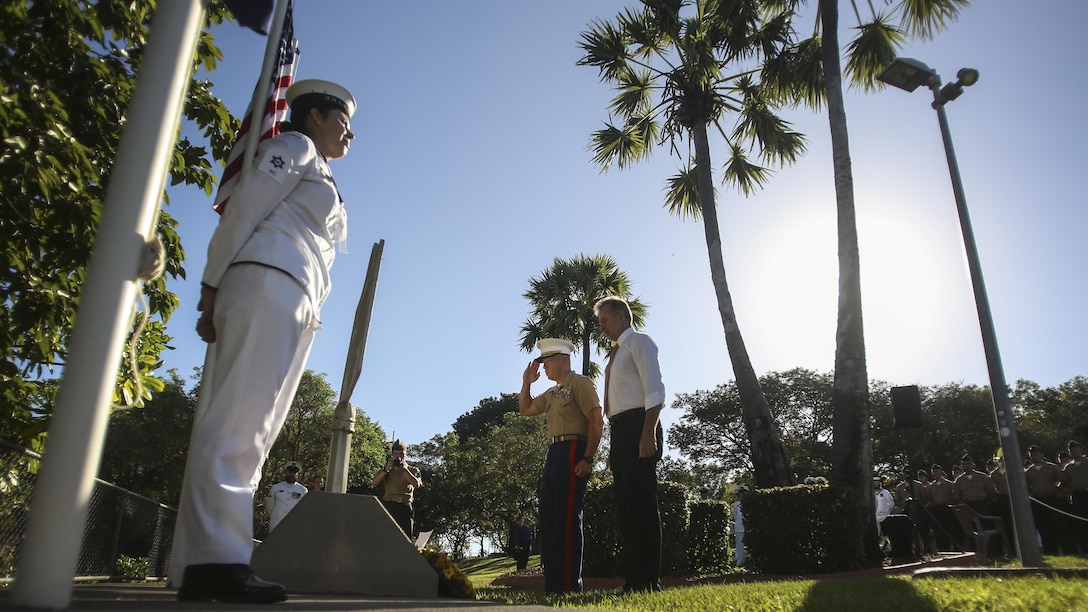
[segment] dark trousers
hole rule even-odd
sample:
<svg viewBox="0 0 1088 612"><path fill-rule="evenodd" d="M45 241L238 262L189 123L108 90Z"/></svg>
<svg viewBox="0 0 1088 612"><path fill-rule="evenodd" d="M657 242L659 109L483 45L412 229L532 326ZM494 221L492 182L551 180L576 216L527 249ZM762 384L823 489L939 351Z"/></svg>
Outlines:
<svg viewBox="0 0 1088 612"><path fill-rule="evenodd" d="M581 592L583 587L582 576L583 546L583 512L585 492L588 478L578 478L574 472L576 465L585 456L586 442L570 440L551 444L548 449L540 491L540 527L541 559L545 573L545 591L551 593Z"/></svg>
<svg viewBox="0 0 1088 612"><path fill-rule="evenodd" d="M1015 537L1015 531L1012 518L1011 502L1009 496L1005 494L998 494L997 500L994 504L996 514L1001 517L1004 528L1005 538L1002 539L1002 543L1005 553L1009 555L1015 554L1017 545L1014 543Z"/></svg>
<svg viewBox="0 0 1088 612"><path fill-rule="evenodd" d="M639 458L639 447L645 416L645 410L623 412L610 420L611 445L610 458L617 504L617 516L622 545L621 569L625 580L624 590L661 590L660 580L662 553L661 521L658 506L656 466L663 453L663 431L659 422L656 433L658 451L653 457Z"/></svg>
<svg viewBox="0 0 1088 612"><path fill-rule="evenodd" d="M914 524L914 532L913 536L915 552L918 555L933 553L934 547L931 541L931 520L923 505L912 499L907 504L907 512Z"/></svg>
<svg viewBox="0 0 1088 612"><path fill-rule="evenodd" d="M1066 536L1064 517L1056 510L1064 510L1063 503L1059 495L1037 495L1031 504L1033 517L1042 542L1044 552L1050 555L1071 554L1072 549Z"/></svg>
<svg viewBox="0 0 1088 612"><path fill-rule="evenodd" d="M1088 490L1083 491L1073 491L1071 499L1072 513L1081 518L1078 519L1070 519L1069 522L1072 527L1073 536L1080 550L1080 554L1084 555L1088 554Z"/></svg>
<svg viewBox="0 0 1088 612"><path fill-rule="evenodd" d="M413 529L413 517L414 513L411 504L398 502L387 500L382 500L383 505L407 537L411 540Z"/></svg>
<svg viewBox="0 0 1088 612"><path fill-rule="evenodd" d="M935 539L938 551L963 551L963 531L953 509L947 505L937 505L929 508L929 512L934 530Z"/></svg>

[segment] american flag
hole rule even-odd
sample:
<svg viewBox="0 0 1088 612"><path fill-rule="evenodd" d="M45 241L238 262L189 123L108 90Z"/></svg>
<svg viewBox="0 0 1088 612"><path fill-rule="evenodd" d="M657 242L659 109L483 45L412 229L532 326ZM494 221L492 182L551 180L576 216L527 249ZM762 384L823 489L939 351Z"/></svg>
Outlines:
<svg viewBox="0 0 1088 612"><path fill-rule="evenodd" d="M286 93L294 78L297 58L299 53L293 30L293 0L288 1L277 58L270 75L260 77L271 79L271 85L263 113L258 117L260 133L259 142L281 133L280 124L286 120L288 109ZM213 208L222 215L229 202L230 195L238 184L247 154L246 150L246 137L253 121L253 105L252 100L246 112L232 149L214 201ZM248 152L251 158L256 151Z"/></svg>

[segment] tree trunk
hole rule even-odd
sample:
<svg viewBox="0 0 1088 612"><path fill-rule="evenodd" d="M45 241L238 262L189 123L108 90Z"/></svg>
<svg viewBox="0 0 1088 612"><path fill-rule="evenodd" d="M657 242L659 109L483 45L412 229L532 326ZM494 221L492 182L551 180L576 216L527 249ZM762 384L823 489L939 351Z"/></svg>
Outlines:
<svg viewBox="0 0 1088 612"><path fill-rule="evenodd" d="M705 123L692 126L692 134L695 145L697 170L701 209L707 243L712 281L725 333L728 351L739 395L745 427L751 446L756 487L784 486L794 484L795 480L786 454L740 332L726 278L714 198L714 190L709 147Z"/></svg>
<svg viewBox="0 0 1088 612"><path fill-rule="evenodd" d="M824 84L827 96L835 182L838 240L839 286L834 378L832 397L833 425L832 470L830 481L833 485L853 488L865 507L863 539L866 566L880 566L882 557L878 542L872 487L872 449L869 396L863 327L858 238L846 115L843 96L838 34L838 0L820 0L822 19L822 55Z"/></svg>

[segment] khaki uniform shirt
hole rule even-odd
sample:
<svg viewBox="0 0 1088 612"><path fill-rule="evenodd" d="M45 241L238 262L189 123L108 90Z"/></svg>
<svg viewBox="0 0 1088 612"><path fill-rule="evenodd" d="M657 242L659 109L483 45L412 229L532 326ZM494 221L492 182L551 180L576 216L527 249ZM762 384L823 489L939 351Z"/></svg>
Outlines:
<svg viewBox="0 0 1088 612"><path fill-rule="evenodd" d="M1064 469L1062 480L1063 486L1071 486L1073 491L1088 491L1088 458L1081 458L1070 463Z"/></svg>
<svg viewBox="0 0 1088 612"><path fill-rule="evenodd" d="M954 492L957 499L964 502L971 502L984 501L989 499L997 494L997 489L995 484L991 478L986 474L977 470L973 470L960 476L954 483Z"/></svg>
<svg viewBox="0 0 1088 612"><path fill-rule="evenodd" d="M1036 496L1050 496L1057 495L1058 491L1058 484L1062 478L1062 474L1061 469L1056 464L1044 461L1042 464L1029 466L1025 471L1025 477L1027 481L1029 492Z"/></svg>
<svg viewBox="0 0 1088 612"><path fill-rule="evenodd" d="M1009 489L1007 477L999 468L995 468L989 475L996 487L998 495L1009 496Z"/></svg>
<svg viewBox="0 0 1088 612"><path fill-rule="evenodd" d="M409 472L418 479L420 475L419 469L410 465L406 465L404 470L393 469L386 474L382 482L384 489L383 500L409 504L413 503L414 489L414 485L410 479L408 473Z"/></svg>
<svg viewBox="0 0 1088 612"><path fill-rule="evenodd" d="M916 480L914 483L914 498L916 502L927 506L931 500L929 492L929 485Z"/></svg>
<svg viewBox="0 0 1088 612"><path fill-rule="evenodd" d="M949 505L953 503L953 484L946 480L936 480L930 483L929 488L930 498L934 505L940 506L945 505Z"/></svg>
<svg viewBox="0 0 1088 612"><path fill-rule="evenodd" d="M893 493L896 506L900 508L906 508L908 499L913 498L912 486L913 480L903 480L895 488Z"/></svg>
<svg viewBox="0 0 1088 612"><path fill-rule="evenodd" d="M592 380L572 371L564 380L533 399L533 407L545 414L548 426L549 436L574 435L588 436L589 423L588 416L593 410L600 407L601 403Z"/></svg>

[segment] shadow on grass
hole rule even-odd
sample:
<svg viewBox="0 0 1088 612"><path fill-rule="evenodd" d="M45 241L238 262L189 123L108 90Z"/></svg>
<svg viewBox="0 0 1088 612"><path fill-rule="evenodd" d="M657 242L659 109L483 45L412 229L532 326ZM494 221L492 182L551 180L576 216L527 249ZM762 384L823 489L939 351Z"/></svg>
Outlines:
<svg viewBox="0 0 1088 612"><path fill-rule="evenodd" d="M808 591L803 603L798 609L809 612L837 610L850 610L856 612L866 610L926 612L935 612L938 608L918 592L911 581L890 577L880 577L849 580L827 580L817 581Z"/></svg>

